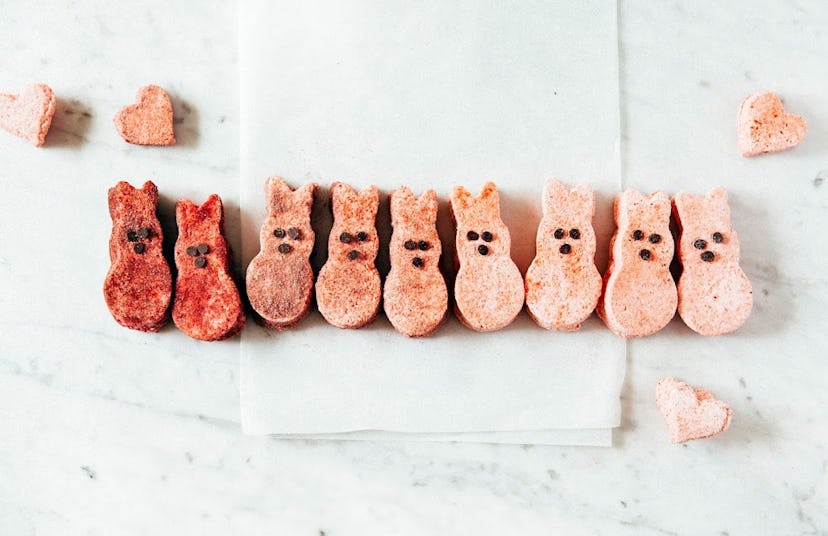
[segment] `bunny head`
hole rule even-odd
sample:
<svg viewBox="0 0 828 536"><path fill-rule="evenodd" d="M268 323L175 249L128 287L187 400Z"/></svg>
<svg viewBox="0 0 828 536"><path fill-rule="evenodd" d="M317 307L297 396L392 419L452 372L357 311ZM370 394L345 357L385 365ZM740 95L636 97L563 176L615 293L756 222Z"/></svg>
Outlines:
<svg viewBox="0 0 828 536"><path fill-rule="evenodd" d="M390 196L391 221L394 231L391 238L390 250L395 259L400 259L405 266L410 266L414 269L438 268L441 251L441 244L436 227L438 204L436 192L432 189L426 190L418 199L408 187L403 186L393 192Z"/></svg>
<svg viewBox="0 0 828 536"><path fill-rule="evenodd" d="M347 263L368 261L372 263L377 255L379 242L375 226L379 197L376 186L371 186L360 193L356 193L350 186L344 183L336 182L331 187L330 193L333 216L333 224L329 238L328 247L328 257L339 262Z"/></svg>
<svg viewBox="0 0 828 536"><path fill-rule="evenodd" d="M156 209L159 197L156 185L150 181L146 182L140 190L124 181L120 181L115 187L109 189L108 196L109 209L113 225L110 245L114 247L118 244L127 245L130 250L139 255L151 250L156 244L159 256L163 238L162 231L156 215Z"/></svg>
<svg viewBox="0 0 828 536"><path fill-rule="evenodd" d="M261 250L270 253L277 253L286 257L297 255L306 259L310 254L314 244L315 235L311 225L311 212L314 200L318 187L315 183L307 183L293 191L284 180L278 177L272 177L265 183L265 192L267 201L268 217L261 229L260 234Z"/></svg>
<svg viewBox="0 0 828 536"><path fill-rule="evenodd" d="M681 230L681 234L679 246L683 263L692 262L700 266L713 266L722 262L739 263L739 239L731 224L727 193L724 188L716 187L709 191L704 197L685 192L679 192L673 199L674 211Z"/></svg>
<svg viewBox="0 0 828 536"><path fill-rule="evenodd" d="M617 228L614 246L616 253L619 249L623 263L646 263L642 266L650 266L654 269L668 267L672 261L674 250L674 243L669 227L671 208L669 196L661 191L646 195L634 190L627 190L616 197L614 209Z"/></svg>
<svg viewBox="0 0 828 536"><path fill-rule="evenodd" d="M226 260L228 251L226 242L223 235L224 225L222 201L218 195L213 194L200 206L186 199L179 200L176 206L176 220L178 225L179 233L175 249L176 264L180 267L192 265L199 269L210 265L211 259L216 260L223 265ZM191 262L186 262L189 257Z"/></svg>
<svg viewBox="0 0 828 536"><path fill-rule="evenodd" d="M591 188L585 184L570 188L551 178L545 185L542 197L543 201L543 217L539 225L537 245L537 255L552 260L558 259L564 262L593 262L596 245L595 235L592 224L595 208L594 194Z"/></svg>
<svg viewBox="0 0 828 536"><path fill-rule="evenodd" d="M126 181L119 181L115 187L109 189L108 194L108 199L110 214L114 221L120 217L128 217L129 215L140 214L149 206L155 208L158 202L159 197L157 187L152 181L146 181L140 190L134 187Z"/></svg>
<svg viewBox="0 0 828 536"><path fill-rule="evenodd" d="M488 259L510 257L510 237L508 229L500 217L499 193L495 184L490 182L485 184L479 197L475 197L467 190L461 186L455 187L450 202L450 207L457 226L456 241L457 258L462 262L483 262Z"/></svg>

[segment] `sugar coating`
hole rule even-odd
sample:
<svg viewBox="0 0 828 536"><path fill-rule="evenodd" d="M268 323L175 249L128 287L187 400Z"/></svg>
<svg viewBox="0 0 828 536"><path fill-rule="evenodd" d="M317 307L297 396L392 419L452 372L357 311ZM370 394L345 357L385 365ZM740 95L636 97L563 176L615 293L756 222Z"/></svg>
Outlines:
<svg viewBox="0 0 828 536"><path fill-rule="evenodd" d="M105 278L103 290L105 301L114 319L120 324L131 329L156 333L168 320L172 289L171 272L162 252L163 232L156 214L158 195L157 186L149 180L139 190L122 181L108 191L109 209L113 224L109 244L111 265ZM150 230L145 237L137 237L139 229ZM138 253L136 246L144 249Z"/></svg>
<svg viewBox="0 0 828 536"><path fill-rule="evenodd" d="M668 377L659 381L656 387L656 404L666 421L671 442L676 443L681 443L692 440L708 438L724 432L729 426L732 416L732 412L729 406L723 402L715 399L712 394L703 389L693 387L672 377Z"/></svg>
<svg viewBox="0 0 828 536"><path fill-rule="evenodd" d="M129 105L120 110L113 120L118 132L124 140L131 144L144 145L166 146L175 144L175 139L173 123L173 110L171 100L164 89L156 85L148 85L139 89L135 104Z"/></svg>
<svg viewBox="0 0 828 536"><path fill-rule="evenodd" d="M39 83L28 86L18 95L8 94L0 94L0 127L8 132L25 140L35 146L43 146L56 108L56 100L52 89L46 84Z"/></svg>
<svg viewBox="0 0 828 536"><path fill-rule="evenodd" d="M272 177L265 182L268 215L260 230L260 251L253 259L247 269L246 276L247 295L251 305L266 326L276 329L286 329L298 323L306 314L312 300L314 277L309 258L313 248L315 236L311 223L311 213L318 186L314 183L308 183L293 191L284 180L278 177Z"/></svg>
<svg viewBox="0 0 828 536"><path fill-rule="evenodd" d="M669 196L661 191L646 196L634 190L627 190L617 196L614 205L614 213L617 229L611 240L609 265L604 277L604 290L596 310L611 331L622 337L629 338L646 336L661 330L675 315L677 304L677 289L669 270L674 252L674 243L669 227L671 205ZM650 239L655 234L661 239L654 244ZM645 260L642 256L645 249L650 257ZM640 231L641 238L636 240L636 231Z"/></svg>
<svg viewBox="0 0 828 536"><path fill-rule="evenodd" d="M459 266L454 287L455 311L460 321L469 328L482 332L498 330L510 324L522 309L524 301L524 286L521 274L510 255L510 235L508 229L501 219L498 190L494 183L490 182L484 185L481 195L476 198L462 186L455 187L450 202L450 208L457 228L455 245L456 259ZM485 241L483 235L487 232L492 234L492 241ZM468 232L477 233L478 239L468 239ZM487 248L486 255L480 252L481 247Z"/></svg>
<svg viewBox="0 0 828 536"><path fill-rule="evenodd" d="M316 295L318 308L323 317L331 324L340 328L353 329L362 327L374 320L379 309L382 292L379 274L375 266L379 243L375 223L379 200L377 187L371 186L358 194L346 183L336 182L331 186L330 195L334 221L328 243L328 259L320 271L316 285ZM351 238L348 242L341 241L344 232ZM359 233L364 233L364 240L357 239Z"/></svg>
<svg viewBox="0 0 828 536"><path fill-rule="evenodd" d="M192 338L207 341L223 340L237 334L245 326L245 317L238 290L230 272L229 261L229 250L224 234L224 220L222 202L218 195L212 194L200 207L186 199L179 200L176 207L176 217L179 234L175 246L175 260L178 271L172 315L176 326ZM195 248L204 243L209 251L195 256L188 254L188 248ZM203 268L196 265L196 258L204 259Z"/></svg>
<svg viewBox="0 0 828 536"><path fill-rule="evenodd" d="M525 282L527 310L537 324L546 329L570 331L579 329L582 322L588 318L595 308L601 292L602 279L594 263L596 239L592 223L595 206L593 190L586 184L569 189L554 178L546 182L542 198L543 216L539 225L536 242L536 255L527 272ZM563 235L556 238L556 232Z"/></svg>
<svg viewBox="0 0 828 536"><path fill-rule="evenodd" d="M785 111L782 103L778 96L770 92L751 94L740 105L737 120L738 146L740 154L744 157L749 157L765 153L777 152L794 146L803 141L807 133L807 125L802 117Z"/></svg>
<svg viewBox="0 0 828 536"><path fill-rule="evenodd" d="M391 269L384 284L383 306L388 319L397 331L411 337L427 336L436 330L446 317L448 302L447 287L439 266L442 249L436 226L438 203L436 192L432 189L427 190L417 199L408 187L402 186L390 194L390 208L393 231L389 247ZM420 243L425 244L425 249L420 247ZM410 249L412 244L417 246Z"/></svg>
<svg viewBox="0 0 828 536"><path fill-rule="evenodd" d="M753 300L751 283L739 265L739 237L732 227L726 191L721 187L715 187L705 197L685 192L678 192L673 199L673 213L679 228L678 257L683 269L678 282L678 313L687 326L700 334L710 336L733 332L745 323L751 312Z"/></svg>

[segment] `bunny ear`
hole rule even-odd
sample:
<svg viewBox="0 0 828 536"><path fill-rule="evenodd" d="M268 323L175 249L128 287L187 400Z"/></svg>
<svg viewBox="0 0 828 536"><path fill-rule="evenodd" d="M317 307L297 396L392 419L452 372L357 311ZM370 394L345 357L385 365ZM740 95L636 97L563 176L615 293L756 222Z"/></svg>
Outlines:
<svg viewBox="0 0 828 536"><path fill-rule="evenodd" d="M544 185L542 196L542 206L543 214L545 215L554 210L556 205L555 201L561 197L568 190L561 182L554 178L549 178Z"/></svg>
<svg viewBox="0 0 828 536"><path fill-rule="evenodd" d="M271 214L284 212L290 208L292 191L282 178L274 176L269 178L265 184L266 197L268 201L268 210Z"/></svg>
<svg viewBox="0 0 828 536"><path fill-rule="evenodd" d="M218 223L223 219L223 208L221 198L216 194L212 194L208 198L197 210L204 215L206 219L210 220L211 222Z"/></svg>
<svg viewBox="0 0 828 536"><path fill-rule="evenodd" d="M346 215L346 210L354 205L356 200L356 194L350 185L340 182L336 182L331 185L330 192L331 205L333 214L335 220L342 220Z"/></svg>
<svg viewBox="0 0 828 536"><path fill-rule="evenodd" d="M361 209L360 216L367 220L369 216L372 223L376 218L379 201L379 193L376 186L372 185L358 194L358 203Z"/></svg>
<svg viewBox="0 0 828 536"><path fill-rule="evenodd" d="M430 223L436 222L438 209L438 201L436 191L432 189L427 189L420 197L417 202L418 206L422 211L425 218L427 218Z"/></svg>
<svg viewBox="0 0 828 536"><path fill-rule="evenodd" d="M594 216L595 208L595 195L590 185L586 184L580 184L570 189L569 194L570 200L573 201L572 205L576 208L581 208L583 214L591 218Z"/></svg>
<svg viewBox="0 0 828 536"><path fill-rule="evenodd" d="M318 190L318 184L311 182L309 182L296 189L292 194L293 200L295 205L300 206L312 207L314 199Z"/></svg>
<svg viewBox="0 0 828 536"><path fill-rule="evenodd" d="M389 202L392 220L396 220L401 215L407 212L410 212L412 204L415 202L415 197L409 188L405 186L401 186L389 195Z"/></svg>
<svg viewBox="0 0 828 536"><path fill-rule="evenodd" d="M652 206L659 214L662 219L669 221L671 210L671 203L670 198L666 193L658 191L650 194L649 199Z"/></svg>
<svg viewBox="0 0 828 536"><path fill-rule="evenodd" d="M187 199L182 198L177 202L176 207L176 220L180 225L182 221L189 218L198 208L194 203Z"/></svg>
<svg viewBox="0 0 828 536"><path fill-rule="evenodd" d="M141 189L153 204L157 204L159 196L157 186L151 181L146 181L143 185Z"/></svg>
<svg viewBox="0 0 828 536"><path fill-rule="evenodd" d="M473 198L470 192L462 186L457 185L453 190L450 201L453 211L457 214L468 208L473 203Z"/></svg>
<svg viewBox="0 0 828 536"><path fill-rule="evenodd" d="M705 201L708 206L708 211L711 215L719 215L723 224L729 225L730 221L730 208L729 208L727 191L722 186L717 186L710 190L705 197Z"/></svg>
<svg viewBox="0 0 828 536"><path fill-rule="evenodd" d="M496 185L492 182L487 182L483 188L478 201L490 210L492 214L499 215L499 194Z"/></svg>

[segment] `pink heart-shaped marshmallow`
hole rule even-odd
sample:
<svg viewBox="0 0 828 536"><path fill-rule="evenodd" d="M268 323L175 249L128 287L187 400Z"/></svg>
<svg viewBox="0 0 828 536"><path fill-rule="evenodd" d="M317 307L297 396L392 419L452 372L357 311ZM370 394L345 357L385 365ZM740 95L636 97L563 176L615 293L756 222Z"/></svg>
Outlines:
<svg viewBox="0 0 828 536"><path fill-rule="evenodd" d="M34 84L27 87L18 95L0 94L0 127L9 132L37 146L43 145L52 121L56 106L56 100L52 89L44 84Z"/></svg>
<svg viewBox="0 0 828 536"><path fill-rule="evenodd" d="M155 85L143 86L138 92L136 103L125 107L115 116L114 121L117 130L124 140L131 144L144 145L175 145L175 139L173 123L173 111L170 98L163 88Z"/></svg>
<svg viewBox="0 0 828 536"><path fill-rule="evenodd" d="M786 112L781 101L778 96L770 92L749 95L741 104L738 116L738 143L739 151L744 158L760 154L776 152L798 145L805 137L807 132L807 125L802 117Z"/></svg>
<svg viewBox="0 0 828 536"><path fill-rule="evenodd" d="M726 430L729 425L732 415L731 409L723 402L716 399L707 391L703 389L697 389L684 382L668 377L658 382L656 389L656 403L667 423L670 439L674 443L680 443L692 440L712 437Z"/></svg>

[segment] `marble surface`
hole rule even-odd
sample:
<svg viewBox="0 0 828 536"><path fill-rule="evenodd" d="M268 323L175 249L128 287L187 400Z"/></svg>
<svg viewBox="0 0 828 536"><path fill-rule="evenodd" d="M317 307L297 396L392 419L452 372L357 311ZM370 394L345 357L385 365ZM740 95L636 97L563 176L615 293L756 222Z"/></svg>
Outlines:
<svg viewBox="0 0 828 536"><path fill-rule="evenodd" d="M828 61L828 6L821 2L701 3L620 2L622 181L629 188L702 191L720 182L730 190L734 222L742 240L743 265L755 288L754 315L738 334L713 340L694 336L677 320L656 337L629 342L621 426L612 449L491 445L304 441L242 436L238 422L238 343L198 344L170 328L150 337L114 327L99 294L108 259L105 190L115 178L154 179L161 190L165 230L171 228L174 199L219 191L227 201L229 241L238 248L238 135L234 5L158 2L112 6L93 1L3 5L0 90L11 92L34 80L50 83L62 101L45 149L36 149L6 135L0 136L0 446L0 534L428 534L432 533L617 534L822 534L828 531L828 430L825 426L828 340L824 332L828 294L824 224L828 171L828 107L824 71ZM673 447L652 401L655 382L667 374L704 386L733 406L732 429L718 439ZM735 156L734 114L742 96L762 88L778 91L791 111L803 114L811 125L808 140L791 152L748 160ZM149 80L168 88L173 95L180 145L162 150L126 146L112 129L111 116Z"/></svg>

